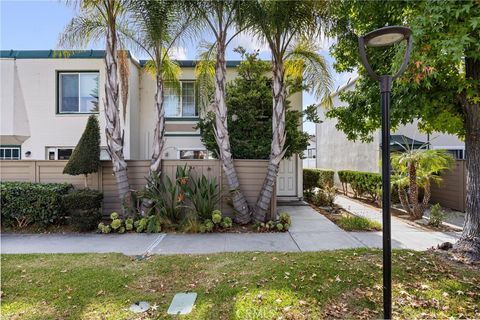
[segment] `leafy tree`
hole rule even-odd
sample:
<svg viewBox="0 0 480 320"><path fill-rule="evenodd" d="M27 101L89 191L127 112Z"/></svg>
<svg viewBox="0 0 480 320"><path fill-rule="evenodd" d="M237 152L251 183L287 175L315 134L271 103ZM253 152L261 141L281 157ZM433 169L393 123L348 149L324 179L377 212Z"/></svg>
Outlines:
<svg viewBox="0 0 480 320"><path fill-rule="evenodd" d="M105 102L106 134L107 150L112 160L113 170L116 179L120 202L124 202L129 191L129 185L127 173L127 164L124 158L123 147L123 132L121 125L119 107L119 75L122 86L122 95L124 118L128 91L128 56L125 51L119 50L120 44L118 29L122 28L126 11L127 0L83 0L71 2L79 4L79 13L69 23L60 36L59 45L68 49L80 47L84 47L93 41L97 42L104 41L106 46L105 64L106 68L105 93Z"/></svg>
<svg viewBox="0 0 480 320"><path fill-rule="evenodd" d="M250 54L243 52L246 59L237 67L238 77L228 84L226 100L228 113L228 123L232 157L236 159L269 159L270 145L272 138L271 130L272 126L272 95L271 80L267 75L271 68L270 62L258 60L258 53ZM308 146L309 135L302 131L299 125L302 119L302 112L294 110L289 110L291 104L286 100L286 148L285 157L290 157L295 154L301 154ZM218 155L218 147L214 134L214 114L210 111L206 117L202 118L198 125L202 134L202 142L214 155Z"/></svg>
<svg viewBox="0 0 480 320"><path fill-rule="evenodd" d="M323 22L321 18L325 8L324 2L316 1L290 1L257 0L246 2L241 15L252 33L269 46L272 57L272 133L271 148L267 173L254 210L254 219L262 222L266 220L279 169L279 165L286 151L285 147L286 139L286 106L287 88L286 75L290 74L294 78L303 78L303 83L313 91L319 99L324 99L329 96L331 79L328 68L323 57L319 55L312 39L318 38ZM273 218L276 213L270 212L272 216L267 218Z"/></svg>
<svg viewBox="0 0 480 320"><path fill-rule="evenodd" d="M329 34L338 38L336 44L330 49L337 62L334 67L339 71L350 71L358 67L360 78L356 81L356 90L341 94L341 98L348 102L348 106L329 111L327 115L338 119L338 128L345 132L349 139L371 140L372 135L380 126L380 118L378 84L367 77L358 57L357 36L386 25L405 24L412 28L414 37L414 48L410 65L405 74L393 84L392 95L391 121L394 128L418 119L420 129L429 132L435 131L454 134L465 139L467 176L467 190L466 217L462 237L456 244L455 251L472 259L480 259L480 174L480 4L476 1L409 1L367 2L354 0L336 2L331 7L331 14L334 22ZM400 45L384 51L371 49L370 59L376 70L388 72L398 68L404 48Z"/></svg>
<svg viewBox="0 0 480 320"><path fill-rule="evenodd" d="M85 187L88 187L87 180L88 174L97 172L100 165L100 130L98 121L96 115L90 115L88 119L86 127L82 135L69 160L64 168L63 173L71 175L78 175L83 174L85 178Z"/></svg>
<svg viewBox="0 0 480 320"><path fill-rule="evenodd" d="M403 207L413 219L421 219L428 206L431 194L431 182L440 183L442 179L439 173L444 170L450 169L454 163L454 159L447 151L441 150L411 149L407 148L404 152L400 152L392 154L391 160L394 173L393 182L398 186L399 198ZM419 187L423 188L423 199L419 203Z"/></svg>

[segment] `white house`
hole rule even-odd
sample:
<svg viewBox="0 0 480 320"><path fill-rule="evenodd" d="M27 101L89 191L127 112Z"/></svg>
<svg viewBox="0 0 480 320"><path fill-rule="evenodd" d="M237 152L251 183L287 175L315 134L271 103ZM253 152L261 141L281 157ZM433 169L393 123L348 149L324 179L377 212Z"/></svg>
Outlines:
<svg viewBox="0 0 480 320"><path fill-rule="evenodd" d="M77 51L66 57L51 50L25 51L8 50L0 52L0 160L67 160L83 132L88 116L93 113L98 114L102 135L102 158L109 159L105 147L103 100L104 96L105 67L104 60L105 52L101 50ZM181 94L177 94L175 90L169 90L165 93L166 125L166 144L164 150L164 159L207 159L209 155L201 141L200 134L195 127L199 117L195 84L195 61L177 61L182 69L181 80ZM151 157L152 141L155 119L154 101L155 83L153 77L142 69L146 61L130 58L129 95L125 111L120 112L124 134L125 158L133 160L145 160ZM277 192L279 196L295 198L302 197L302 160L296 156L282 162L277 184ZM236 75L235 68L241 61L227 61L227 81L232 80ZM298 110L302 110L302 94L298 93L290 97L292 107Z"/></svg>
<svg viewBox="0 0 480 320"><path fill-rule="evenodd" d="M325 110L319 107L318 112L323 122L316 125L316 142L317 150L316 167L322 168L332 169L336 171L341 170L353 170L373 172L380 172L380 158L381 144L380 129L373 135L373 141L369 143L364 143L360 141L350 141L342 131L337 130L336 125L338 120L325 117ZM438 133L426 134L419 131L416 121L413 123L399 127L391 133L392 141L391 145L393 149L406 142L410 145L418 146L428 143L430 148L435 149L445 149L452 153L456 159L464 159L465 155L465 146L463 142L453 135ZM345 106L346 102L340 100L339 93L345 91L354 90L356 79L354 79L341 87L332 95L333 107Z"/></svg>

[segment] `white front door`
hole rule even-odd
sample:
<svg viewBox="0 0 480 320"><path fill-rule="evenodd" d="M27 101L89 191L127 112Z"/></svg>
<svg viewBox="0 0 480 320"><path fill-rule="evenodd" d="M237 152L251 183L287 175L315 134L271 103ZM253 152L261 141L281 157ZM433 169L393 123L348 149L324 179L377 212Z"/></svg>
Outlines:
<svg viewBox="0 0 480 320"><path fill-rule="evenodd" d="M280 163L279 172L277 178L277 196L296 196L296 175L297 171L296 164L296 157L293 156L289 159L283 159Z"/></svg>

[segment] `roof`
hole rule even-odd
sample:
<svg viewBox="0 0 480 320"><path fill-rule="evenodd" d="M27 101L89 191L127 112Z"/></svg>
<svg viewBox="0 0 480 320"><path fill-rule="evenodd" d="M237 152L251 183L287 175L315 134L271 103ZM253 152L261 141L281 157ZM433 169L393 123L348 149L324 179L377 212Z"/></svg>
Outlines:
<svg viewBox="0 0 480 320"><path fill-rule="evenodd" d="M179 65L181 67L195 67L198 62L198 60L175 60ZM236 67L242 62L239 60L227 60L226 63L228 68L235 67ZM140 65L143 66L150 60L139 60Z"/></svg>
<svg viewBox="0 0 480 320"><path fill-rule="evenodd" d="M408 136L402 135L390 135L390 144L392 151L402 151L405 149L403 148L410 149L418 149L424 145L425 145L425 142L409 138Z"/></svg>
<svg viewBox="0 0 480 320"><path fill-rule="evenodd" d="M25 59L103 59L105 56L105 50L72 50L66 54L66 51L58 50L0 50L0 58ZM176 60L180 67L195 67L197 60ZM240 64L241 60L230 60L226 62L227 67L236 67ZM140 66L144 66L148 60L138 60ZM129 53L130 58L136 62L137 60Z"/></svg>

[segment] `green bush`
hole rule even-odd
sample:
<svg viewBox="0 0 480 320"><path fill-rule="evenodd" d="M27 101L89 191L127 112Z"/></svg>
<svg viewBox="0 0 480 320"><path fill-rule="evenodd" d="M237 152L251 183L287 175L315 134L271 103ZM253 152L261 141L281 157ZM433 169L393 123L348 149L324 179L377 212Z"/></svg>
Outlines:
<svg viewBox="0 0 480 320"><path fill-rule="evenodd" d="M85 187L87 187L87 175L93 173L97 172L100 165L100 127L96 115L90 115L85 129L79 141L72 154L63 171L64 174L75 175L85 175Z"/></svg>
<svg viewBox="0 0 480 320"><path fill-rule="evenodd" d="M320 188L333 187L334 181L334 170L318 169L303 169L303 185L304 189L307 193L312 192L316 188Z"/></svg>
<svg viewBox="0 0 480 320"><path fill-rule="evenodd" d="M347 231L381 231L381 225L379 222L368 219L368 218L351 215L343 215L338 221L337 219L337 224L343 229Z"/></svg>
<svg viewBox="0 0 480 320"><path fill-rule="evenodd" d="M356 171L346 170L338 171L339 179L342 185L342 188L345 194L347 194L347 187L349 184L354 193L354 197L360 197L364 196L369 198L373 202L377 201L379 195L381 190L382 182L381 175L377 173Z"/></svg>
<svg viewBox="0 0 480 320"><path fill-rule="evenodd" d="M94 230L102 218L101 209L103 198L103 194L97 190L85 189L75 190L63 196L62 197L63 204L66 211L70 217L70 225L76 230L84 232Z"/></svg>
<svg viewBox="0 0 480 320"><path fill-rule="evenodd" d="M429 220L428 224L432 226L437 228L441 226L446 217L446 215L445 211L441 208L440 204L436 203L438 204L433 205L431 208L429 216Z"/></svg>
<svg viewBox="0 0 480 320"><path fill-rule="evenodd" d="M328 188L320 189L314 192L311 198L311 202L315 205L321 207L326 206L330 207L334 205L334 201L336 197L336 188L334 187L326 187Z"/></svg>
<svg viewBox="0 0 480 320"><path fill-rule="evenodd" d="M66 194L73 186L69 184L63 184L51 183L45 184L25 182L0 182L0 197L2 224L4 226L10 226L24 227L28 225L33 224L43 227L46 227L59 221L59 219L64 217L64 209L62 203L62 196Z"/></svg>

